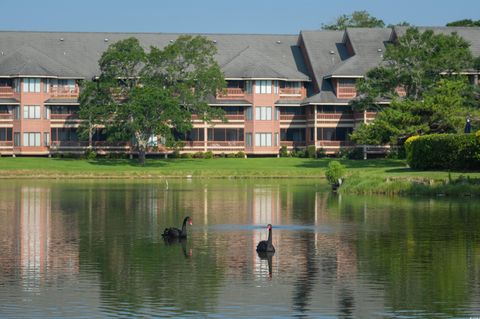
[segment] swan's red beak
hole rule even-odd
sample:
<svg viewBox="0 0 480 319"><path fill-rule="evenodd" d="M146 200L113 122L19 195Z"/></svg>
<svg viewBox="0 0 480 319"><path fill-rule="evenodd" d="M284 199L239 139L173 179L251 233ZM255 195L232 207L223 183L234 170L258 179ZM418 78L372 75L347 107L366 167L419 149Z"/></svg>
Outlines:
<svg viewBox="0 0 480 319"><path fill-rule="evenodd" d="M189 225L192 225L192 220L191 219L188 221Z"/></svg>

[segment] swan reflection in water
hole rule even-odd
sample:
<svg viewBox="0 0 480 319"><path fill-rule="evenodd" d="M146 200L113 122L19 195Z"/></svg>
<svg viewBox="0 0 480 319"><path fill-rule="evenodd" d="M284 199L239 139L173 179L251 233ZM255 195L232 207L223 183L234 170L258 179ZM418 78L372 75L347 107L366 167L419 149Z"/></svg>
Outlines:
<svg viewBox="0 0 480 319"><path fill-rule="evenodd" d="M275 252L257 252L258 255L261 260L267 260L268 264L268 268L269 278L272 278L272 259Z"/></svg>
<svg viewBox="0 0 480 319"><path fill-rule="evenodd" d="M187 239L185 238L164 237L164 243L168 246L174 246L180 244L182 247L183 254L185 258L188 258L192 256L192 250L190 247L187 252Z"/></svg>

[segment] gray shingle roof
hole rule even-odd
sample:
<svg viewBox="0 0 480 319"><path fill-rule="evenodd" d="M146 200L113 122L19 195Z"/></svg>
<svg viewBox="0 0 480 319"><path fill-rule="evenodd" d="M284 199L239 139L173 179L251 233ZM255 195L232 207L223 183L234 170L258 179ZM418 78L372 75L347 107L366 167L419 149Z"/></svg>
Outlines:
<svg viewBox="0 0 480 319"><path fill-rule="evenodd" d="M25 71L38 72L30 75L55 76L71 77L73 73L77 78L91 78L99 74L98 61L102 54L111 43L130 37L136 37L145 48L152 46L162 48L177 38L180 34L150 33L122 33L28 32L0 31L0 51L4 52L0 57L0 75L7 75ZM257 76L264 78L279 78L309 80L304 62L297 44L298 35L245 35L223 34L207 34L208 38L216 41L218 51L216 58L220 65L225 65L225 73L227 78L239 78Z"/></svg>

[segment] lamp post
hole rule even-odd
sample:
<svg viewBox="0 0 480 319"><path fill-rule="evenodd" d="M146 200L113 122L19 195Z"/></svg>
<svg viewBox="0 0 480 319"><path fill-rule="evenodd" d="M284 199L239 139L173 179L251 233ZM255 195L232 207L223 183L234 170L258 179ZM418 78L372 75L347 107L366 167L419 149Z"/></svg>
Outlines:
<svg viewBox="0 0 480 319"><path fill-rule="evenodd" d="M464 133L468 133L467 134L471 132L471 121L470 116L467 116L466 118L466 122L464 130Z"/></svg>

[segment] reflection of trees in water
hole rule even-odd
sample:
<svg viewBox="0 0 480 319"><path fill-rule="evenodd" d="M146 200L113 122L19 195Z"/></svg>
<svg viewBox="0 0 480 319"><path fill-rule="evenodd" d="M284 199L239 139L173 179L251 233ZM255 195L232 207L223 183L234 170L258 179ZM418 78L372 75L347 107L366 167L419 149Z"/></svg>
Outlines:
<svg viewBox="0 0 480 319"><path fill-rule="evenodd" d="M204 247L197 248L189 258L191 237L186 243L165 244L157 230L167 225L176 225L178 219L185 217L172 214L161 216L168 221L155 222L165 199L180 211L181 204L181 196L167 192L162 188L157 189L155 185L148 185L136 187L118 185L109 189L95 189L86 200L95 209L93 214L86 213L81 216L81 239L80 243L81 261L86 266L94 265L101 281L100 285L103 302L114 308L136 310L148 305L162 307L172 307L172 311L198 311L207 312L213 308L216 302L218 285L223 278L223 269L216 252L205 247L215 247L217 243L211 243L209 237L205 238Z"/></svg>
<svg viewBox="0 0 480 319"><path fill-rule="evenodd" d="M315 242L314 233L309 233L305 232L302 233L298 244L304 247L299 250L305 252L305 261L300 264L298 270L300 273L296 282L294 285L293 302L293 309L301 314L297 316L302 317L308 310L309 302L312 296L310 296L315 285L318 273L318 268L315 255Z"/></svg>

